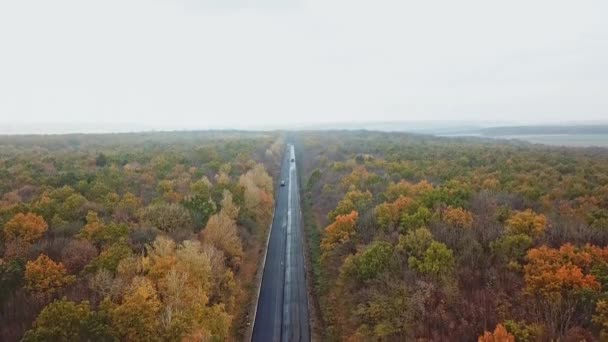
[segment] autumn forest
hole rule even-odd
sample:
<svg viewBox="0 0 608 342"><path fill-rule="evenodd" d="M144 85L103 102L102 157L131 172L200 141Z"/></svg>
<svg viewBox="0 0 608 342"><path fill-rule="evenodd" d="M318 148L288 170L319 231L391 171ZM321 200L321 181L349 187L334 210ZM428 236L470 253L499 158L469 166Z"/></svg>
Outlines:
<svg viewBox="0 0 608 342"><path fill-rule="evenodd" d="M235 341L246 340L277 192L280 187L280 169L288 141L296 146L313 337L321 341L608 341L608 149L552 147L521 142L474 138L444 138L422 135L360 131L231 132L227 131L81 135L0 136L0 341Z"/></svg>
<svg viewBox="0 0 608 342"><path fill-rule="evenodd" d="M253 282L274 206L273 181L284 147L278 134L183 133L3 137L0 141L0 220L2 245L0 256L0 341L50 341L217 341L232 340L243 334L254 288Z"/></svg>
<svg viewBox="0 0 608 342"><path fill-rule="evenodd" d="M574 149L474 138L440 138L392 133L340 132L331 135L309 132L297 134L306 172L303 178L305 217L319 318L318 334L327 340L369 341L375 340L392 341L585 341L608 340L608 169L608 150L599 148Z"/></svg>

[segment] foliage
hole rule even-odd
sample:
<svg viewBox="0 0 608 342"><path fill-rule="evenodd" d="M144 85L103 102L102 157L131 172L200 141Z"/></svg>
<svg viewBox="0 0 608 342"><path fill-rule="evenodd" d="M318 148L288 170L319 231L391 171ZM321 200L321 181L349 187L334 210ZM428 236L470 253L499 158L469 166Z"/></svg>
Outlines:
<svg viewBox="0 0 608 342"><path fill-rule="evenodd" d="M569 295L571 292L590 291L598 291L600 288L600 284L593 275L587 273L593 260L593 255L594 249L588 250L590 251L578 249L569 244L565 244L558 249L554 249L544 246L529 250L527 256L528 263L524 266L526 285L526 290L531 293L539 294L541 296L554 299Z"/></svg>
<svg viewBox="0 0 608 342"><path fill-rule="evenodd" d="M514 336L507 331L503 325L498 324L493 332L486 331L483 335L478 338L478 342L515 342Z"/></svg>
<svg viewBox="0 0 608 342"><path fill-rule="evenodd" d="M89 270L95 270L104 269L112 272L116 272L120 261L132 255L132 251L130 247L124 243L119 242L111 245L102 250L100 254L89 264Z"/></svg>
<svg viewBox="0 0 608 342"><path fill-rule="evenodd" d="M4 226L3 234L5 242L6 256L10 257L23 255L29 246L35 241L41 238L47 230L48 226L44 219L40 216L32 213L18 213L9 220Z"/></svg>
<svg viewBox="0 0 608 342"><path fill-rule="evenodd" d="M360 253L350 257L350 259L345 261L344 266L345 272L353 272L360 281L364 281L373 279L380 273L388 271L391 265L393 258L393 247L391 244L384 242L375 242Z"/></svg>
<svg viewBox="0 0 608 342"><path fill-rule="evenodd" d="M192 218L187 210L181 205L174 203L166 204L165 202L160 204L153 204L143 209L140 213L141 220L146 223L165 232L173 232L177 230L187 230L192 229Z"/></svg>
<svg viewBox="0 0 608 342"><path fill-rule="evenodd" d="M92 309L87 301L77 303L64 299L54 301L44 308L38 316L33 324L33 328L24 335L23 341L75 341L79 340L114 341L118 340L111 330L104 318L103 307L97 312Z"/></svg>
<svg viewBox="0 0 608 342"><path fill-rule="evenodd" d="M36 260L27 262L24 275L25 281L25 288L33 293L37 295L45 296L53 294L66 285L74 282L75 278L67 274L67 271L62 263L55 262L42 253Z"/></svg>
<svg viewBox="0 0 608 342"><path fill-rule="evenodd" d="M454 261L453 252L444 244L436 241L432 241L421 257L412 256L408 258L409 267L423 274L427 274L439 278L443 277L450 273L454 266Z"/></svg>
<svg viewBox="0 0 608 342"><path fill-rule="evenodd" d="M214 246L225 253L227 257L231 258L233 264L238 264L243 255L243 249L241 241L237 234L237 228L236 223L223 209L219 214L213 215L209 220L205 228L201 234L201 240Z"/></svg>
<svg viewBox="0 0 608 342"><path fill-rule="evenodd" d="M371 202L372 198L372 194L368 191L363 192L359 190L353 190L346 193L343 199L337 204L336 209L332 210L328 215L329 222L333 222L337 216L350 214L353 211L357 211L364 210Z"/></svg>
<svg viewBox="0 0 608 342"><path fill-rule="evenodd" d="M473 217L472 213L462 208L447 207L443 212L443 220L447 223L454 227L464 229L468 229L472 227L473 221Z"/></svg>
<svg viewBox="0 0 608 342"><path fill-rule="evenodd" d="M528 210L517 212L510 217L506 222L507 229L510 234L525 234L534 238L539 237L544 234L547 227L547 218L542 214L537 214L529 209Z"/></svg>
<svg viewBox="0 0 608 342"><path fill-rule="evenodd" d="M358 212L354 211L346 215L339 215L336 217L334 222L325 228L325 236L321 242L321 248L324 254L328 253L338 245L348 242L355 233L355 225L358 219Z"/></svg>
<svg viewBox="0 0 608 342"><path fill-rule="evenodd" d="M473 138L444 138L400 133L333 131L329 132L294 132L297 148L302 151L303 173L307 178L305 216L308 242L315 258L313 278L326 340L470 340L483 335L489 324L502 324L485 335L489 340L602 340L601 332L608 285L608 264L604 247L608 244L605 209L608 203L608 153L603 149L554 148L540 145ZM358 268L367 251L381 260L378 244L392 249L389 267L380 261L369 268ZM333 221L354 211L358 212L356 221L342 226Z"/></svg>
<svg viewBox="0 0 608 342"><path fill-rule="evenodd" d="M161 304L156 290L151 282L144 278L134 278L127 291L121 303L111 311L112 323L121 339L132 341L154 341L159 340L158 331L158 321L157 316L161 308Z"/></svg>
<svg viewBox="0 0 608 342"><path fill-rule="evenodd" d="M514 234L512 235L506 235L492 242L490 246L495 255L506 264L513 268L520 269L528 250L533 244L532 238L524 234Z"/></svg>
<svg viewBox="0 0 608 342"><path fill-rule="evenodd" d="M154 133L102 135L0 136L0 296L0 340L13 341L22 338L27 328L32 327L28 335L30 340L59 340L67 338L53 335L57 328L63 329L69 340L107 341L126 340L241 340L247 324L245 307L254 293L248 290L252 284L274 205L273 188L284 148L280 132L159 132ZM226 224L208 230L201 244L201 232L212 215L227 217ZM65 318L74 324L59 322L55 328L48 323L49 314L66 310ZM90 304L87 315L83 314L79 322L72 313L80 309L88 298ZM68 297L56 306L51 301L61 295Z"/></svg>

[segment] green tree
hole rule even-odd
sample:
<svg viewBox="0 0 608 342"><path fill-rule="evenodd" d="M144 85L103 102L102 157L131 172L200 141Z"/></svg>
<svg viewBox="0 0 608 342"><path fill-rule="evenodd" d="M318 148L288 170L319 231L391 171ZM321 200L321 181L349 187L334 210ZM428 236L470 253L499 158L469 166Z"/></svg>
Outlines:
<svg viewBox="0 0 608 342"><path fill-rule="evenodd" d="M165 232L173 232L177 230L191 230L193 225L192 218L189 212L181 205L172 203L172 204L161 203L159 204L154 204L143 209L140 213L141 220Z"/></svg>
<svg viewBox="0 0 608 342"><path fill-rule="evenodd" d="M408 261L409 267L423 274L431 275L436 278L442 278L449 274L454 269L454 259L453 252L445 244L435 241L433 241L426 250L421 258L413 256L409 257Z"/></svg>
<svg viewBox="0 0 608 342"><path fill-rule="evenodd" d="M494 254L511 268L516 269L521 269L521 265L523 264L527 251L532 247L533 241L530 236L523 234L515 234L511 235L506 235L490 243L491 250Z"/></svg>
<svg viewBox="0 0 608 342"><path fill-rule="evenodd" d="M373 279L379 274L389 270L393 259L393 247L389 242L379 241L373 243L360 253L349 258L351 259L345 262L346 272L354 272L355 276L361 281L364 281Z"/></svg>
<svg viewBox="0 0 608 342"><path fill-rule="evenodd" d="M67 342L84 340L86 334L85 329L85 324L91 315L89 303L85 301L78 304L63 298L64 299L54 301L45 307L38 316L35 321L31 330L27 331L23 338L23 342L48 341L63 341Z"/></svg>

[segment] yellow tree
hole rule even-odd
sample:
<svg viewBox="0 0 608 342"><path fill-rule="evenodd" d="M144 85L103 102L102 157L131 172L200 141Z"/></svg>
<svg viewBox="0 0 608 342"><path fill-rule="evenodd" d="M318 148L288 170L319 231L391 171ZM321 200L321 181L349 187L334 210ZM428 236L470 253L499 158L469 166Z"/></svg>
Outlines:
<svg viewBox="0 0 608 342"><path fill-rule="evenodd" d="M274 201L272 195L273 191L272 180L262 165L258 164L251 170L239 178L239 185L243 186L244 190L244 210L249 213L253 213L253 218L260 226L264 226L270 222Z"/></svg>
<svg viewBox="0 0 608 342"><path fill-rule="evenodd" d="M243 250L241 241L237 233L237 229L236 222L228 216L225 212L221 211L220 213L211 216L205 228L201 234L201 240L214 246L225 253L231 260L232 264L236 266L240 264L240 260L243 255Z"/></svg>
<svg viewBox="0 0 608 342"><path fill-rule="evenodd" d="M506 222L507 231L511 234L524 234L534 238L542 236L547 228L547 218L542 214L536 214L533 210L528 209L524 211L519 211L509 217L509 218Z"/></svg>
<svg viewBox="0 0 608 342"><path fill-rule="evenodd" d="M22 255L29 246L35 241L41 238L48 228L48 226L44 219L40 216L32 213L18 213L5 224L3 232L6 246L5 256L9 257L11 256Z"/></svg>
<svg viewBox="0 0 608 342"><path fill-rule="evenodd" d="M363 210L371 203L373 195L368 191L353 190L346 193L343 198L339 201L335 209L328 213L328 217L329 221L333 222L338 215L345 215L350 213L354 210L355 211L359 211Z"/></svg>
<svg viewBox="0 0 608 342"><path fill-rule="evenodd" d="M224 190L223 193L223 197L221 203L220 202L221 207L221 211L225 213L228 217L234 220L236 220L238 216L240 208L234 204L232 194L229 190Z"/></svg>
<svg viewBox="0 0 608 342"><path fill-rule="evenodd" d="M112 323L116 330L123 340L130 341L156 341L160 340L159 331L159 313L161 308L161 304L156 290L153 284L149 279L142 277L136 277L132 281L121 303L115 308L111 312Z"/></svg>
<svg viewBox="0 0 608 342"><path fill-rule="evenodd" d="M96 236L99 232L103 230L104 226L103 221L99 218L97 213L92 211L88 211L86 218L87 222L80 232L80 236L88 240L92 240L94 236Z"/></svg>
<svg viewBox="0 0 608 342"><path fill-rule="evenodd" d="M390 203L385 203L381 204L376 207L376 219L379 226L384 229L392 229L396 227L399 223L403 212L407 209L411 207L414 202L410 197L399 196L394 202Z"/></svg>

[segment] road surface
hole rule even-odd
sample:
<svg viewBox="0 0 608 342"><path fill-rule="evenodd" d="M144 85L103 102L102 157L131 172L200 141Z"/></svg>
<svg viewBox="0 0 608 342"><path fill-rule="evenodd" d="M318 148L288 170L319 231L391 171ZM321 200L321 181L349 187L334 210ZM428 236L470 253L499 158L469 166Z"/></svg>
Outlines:
<svg viewBox="0 0 608 342"><path fill-rule="evenodd" d="M281 173L281 179L285 181L285 186L280 186L268 246L260 291L254 323L252 338L253 342L286 341L310 341L310 334L303 248L302 242L301 215L294 149L293 145L288 145L288 149L282 164Z"/></svg>

